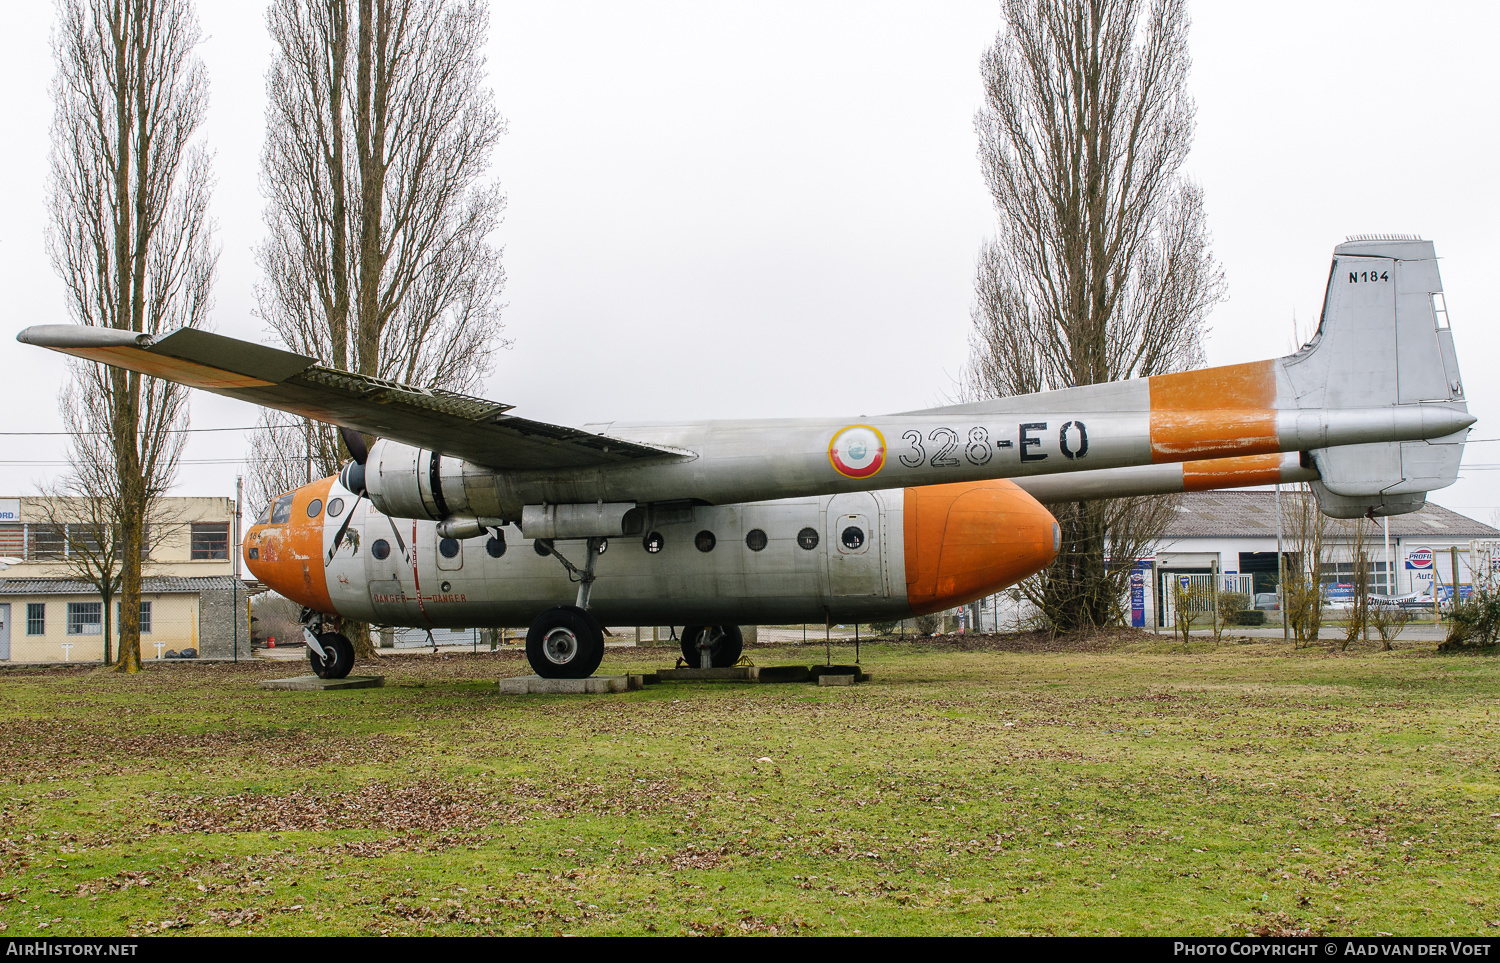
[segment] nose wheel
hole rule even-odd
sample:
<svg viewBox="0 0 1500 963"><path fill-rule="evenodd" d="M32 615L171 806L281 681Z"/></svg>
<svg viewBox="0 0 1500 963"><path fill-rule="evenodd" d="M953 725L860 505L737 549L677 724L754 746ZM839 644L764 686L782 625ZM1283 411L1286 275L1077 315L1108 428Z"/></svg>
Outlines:
<svg viewBox="0 0 1500 963"><path fill-rule="evenodd" d="M598 668L604 654L603 631L588 612L576 606L564 605L546 611L535 620L528 630L526 648L528 661L537 675L546 678L587 678Z"/></svg>
<svg viewBox="0 0 1500 963"><path fill-rule="evenodd" d="M355 655L352 642L340 633L319 633L316 638L323 650L322 656L311 646L308 647L308 655L314 674L323 679L339 679L347 677L354 663Z"/></svg>
<svg viewBox="0 0 1500 963"><path fill-rule="evenodd" d="M742 632L737 625L717 626L685 626L681 642L682 656L688 665L704 668L724 668L734 666L741 657L743 641Z"/></svg>

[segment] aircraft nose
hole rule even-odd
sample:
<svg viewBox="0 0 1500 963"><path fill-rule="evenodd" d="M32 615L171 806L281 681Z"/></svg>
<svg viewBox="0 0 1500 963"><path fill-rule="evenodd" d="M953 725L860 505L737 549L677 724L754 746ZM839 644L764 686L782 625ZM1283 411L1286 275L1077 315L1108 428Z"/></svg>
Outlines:
<svg viewBox="0 0 1500 963"><path fill-rule="evenodd" d="M256 578L281 595L311 609L330 614L334 612L326 583L324 563L324 537L325 507L334 478L327 478L292 491L291 509L286 521L254 526L247 532L244 548L246 566Z"/></svg>
<svg viewBox="0 0 1500 963"><path fill-rule="evenodd" d="M1059 549L1060 532L1054 517L1038 502L1007 479L906 489L904 496L904 527L908 601L916 615L937 612L992 594L1050 565Z"/></svg>

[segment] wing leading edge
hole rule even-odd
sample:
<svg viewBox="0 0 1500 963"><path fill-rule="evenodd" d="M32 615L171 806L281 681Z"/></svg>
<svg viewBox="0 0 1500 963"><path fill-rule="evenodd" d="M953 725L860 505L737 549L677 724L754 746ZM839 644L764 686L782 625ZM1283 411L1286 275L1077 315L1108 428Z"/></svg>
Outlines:
<svg viewBox="0 0 1500 963"><path fill-rule="evenodd" d="M113 329L66 325L44 325L27 328L17 336L19 341L119 367L297 415L437 451L500 471L557 470L627 464L645 459L681 456L681 452L508 415L511 406L440 389L424 389L322 366L312 357L194 329L180 329L160 337Z"/></svg>

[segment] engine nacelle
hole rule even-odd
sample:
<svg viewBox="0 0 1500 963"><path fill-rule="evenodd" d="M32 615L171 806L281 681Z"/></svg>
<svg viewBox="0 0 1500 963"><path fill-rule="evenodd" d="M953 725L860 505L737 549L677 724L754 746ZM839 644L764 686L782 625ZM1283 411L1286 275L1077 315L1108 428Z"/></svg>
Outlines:
<svg viewBox="0 0 1500 963"><path fill-rule="evenodd" d="M599 503L590 504L528 505L523 510L521 526L524 537L535 538L562 539L640 535L644 530L644 512L633 503Z"/></svg>
<svg viewBox="0 0 1500 963"><path fill-rule="evenodd" d="M379 438L371 447L364 468L364 484L372 504L385 515L403 518L420 518L438 521L454 516L497 518L502 516L497 497L497 483L494 473L489 470L437 452Z"/></svg>

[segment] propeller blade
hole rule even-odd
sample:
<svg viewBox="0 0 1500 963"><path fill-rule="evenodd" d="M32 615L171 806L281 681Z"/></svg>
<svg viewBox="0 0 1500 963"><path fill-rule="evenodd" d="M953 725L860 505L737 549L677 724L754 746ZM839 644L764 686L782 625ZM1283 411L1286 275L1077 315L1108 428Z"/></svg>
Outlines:
<svg viewBox="0 0 1500 963"><path fill-rule="evenodd" d="M368 456L368 449L363 437L359 432L351 428L340 426L339 431L345 444L355 463L364 466Z"/></svg>

